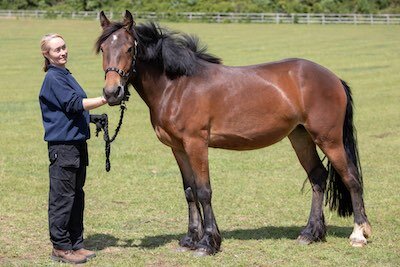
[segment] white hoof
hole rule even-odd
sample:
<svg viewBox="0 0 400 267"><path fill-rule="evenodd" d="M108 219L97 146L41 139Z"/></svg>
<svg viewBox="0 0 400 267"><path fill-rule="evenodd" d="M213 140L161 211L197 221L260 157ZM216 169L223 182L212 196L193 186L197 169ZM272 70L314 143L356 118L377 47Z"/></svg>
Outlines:
<svg viewBox="0 0 400 267"><path fill-rule="evenodd" d="M367 244L367 240L365 238L361 239L359 239L353 238L355 239L350 239L350 243L352 247L361 247L359 248L366 246Z"/></svg>
<svg viewBox="0 0 400 267"><path fill-rule="evenodd" d="M350 244L354 247L364 247L366 244L367 246L367 241L366 237L369 237L371 233L371 228L369 224L367 223L366 223L359 225L360 224L355 224L354 227L352 234L350 236Z"/></svg>

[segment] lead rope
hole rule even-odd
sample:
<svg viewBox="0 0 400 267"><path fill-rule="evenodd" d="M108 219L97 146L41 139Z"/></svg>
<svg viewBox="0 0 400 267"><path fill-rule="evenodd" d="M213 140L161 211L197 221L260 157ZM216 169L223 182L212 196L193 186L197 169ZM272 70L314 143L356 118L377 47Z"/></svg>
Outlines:
<svg viewBox="0 0 400 267"><path fill-rule="evenodd" d="M107 172L109 172L111 168L110 158L111 148L111 144L116 138L121 128L125 110L127 109L124 101L123 100L120 106L120 118L118 124L112 137L110 139L109 135L108 122L108 118L107 114L97 115L91 115L94 119L93 123L97 124L96 125L96 136L97 138L99 133L102 129L104 131L103 138L105 142L105 153L106 157L105 168Z"/></svg>
<svg viewBox="0 0 400 267"><path fill-rule="evenodd" d="M108 125L108 118L106 121L104 127L104 132L105 148L106 160L105 167L107 172L109 172L111 168L110 158L109 160L111 149L111 144L116 138L121 128L125 110L126 110L126 106L124 102L122 102L120 106L120 118L117 126L115 130L114 134L111 139L109 138Z"/></svg>

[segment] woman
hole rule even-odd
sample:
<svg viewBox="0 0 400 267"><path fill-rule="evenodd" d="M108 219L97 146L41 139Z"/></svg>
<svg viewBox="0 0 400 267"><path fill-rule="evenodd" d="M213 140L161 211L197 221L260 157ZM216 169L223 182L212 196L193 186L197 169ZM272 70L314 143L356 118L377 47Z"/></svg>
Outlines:
<svg viewBox="0 0 400 267"><path fill-rule="evenodd" d="M45 132L44 140L48 142L48 149L50 162L49 169L50 183L48 212L50 239L53 245L51 259L71 263L82 263L95 256L94 252L85 249L83 245L83 227L84 193L83 188L86 176L86 167L88 163L88 157L86 140L90 138L89 125L89 110L99 107L107 103L105 97L88 98L83 90L65 66L68 59L68 49L62 36L58 34L48 34L41 39L41 50L44 57L44 71L47 72L39 95L39 99Z"/></svg>

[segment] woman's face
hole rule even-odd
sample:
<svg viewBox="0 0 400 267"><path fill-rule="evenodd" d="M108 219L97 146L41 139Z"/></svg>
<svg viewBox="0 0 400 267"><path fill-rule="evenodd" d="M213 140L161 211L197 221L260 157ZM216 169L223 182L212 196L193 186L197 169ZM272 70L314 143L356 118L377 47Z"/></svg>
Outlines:
<svg viewBox="0 0 400 267"><path fill-rule="evenodd" d="M65 42L62 38L57 37L52 39L48 42L49 51L48 51L45 55L49 60L51 64L61 67L64 67L67 62L68 55L68 51Z"/></svg>

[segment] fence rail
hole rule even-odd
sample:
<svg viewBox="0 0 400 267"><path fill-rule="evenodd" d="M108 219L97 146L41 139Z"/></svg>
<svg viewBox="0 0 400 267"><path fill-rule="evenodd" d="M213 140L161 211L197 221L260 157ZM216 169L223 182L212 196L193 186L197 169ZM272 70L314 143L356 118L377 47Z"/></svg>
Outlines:
<svg viewBox="0 0 400 267"><path fill-rule="evenodd" d="M400 25L400 14L321 14L299 13L288 14L284 13L214 13L192 12L134 12L133 14L136 19L165 20L174 21L197 21L222 23L237 22L260 23L289 24L299 23L300 24L395 24ZM92 11L69 12L59 11L25 10L0 10L0 18L60 18L83 19L98 19L100 12ZM106 12L106 14L111 20L115 16L118 20L121 13Z"/></svg>

